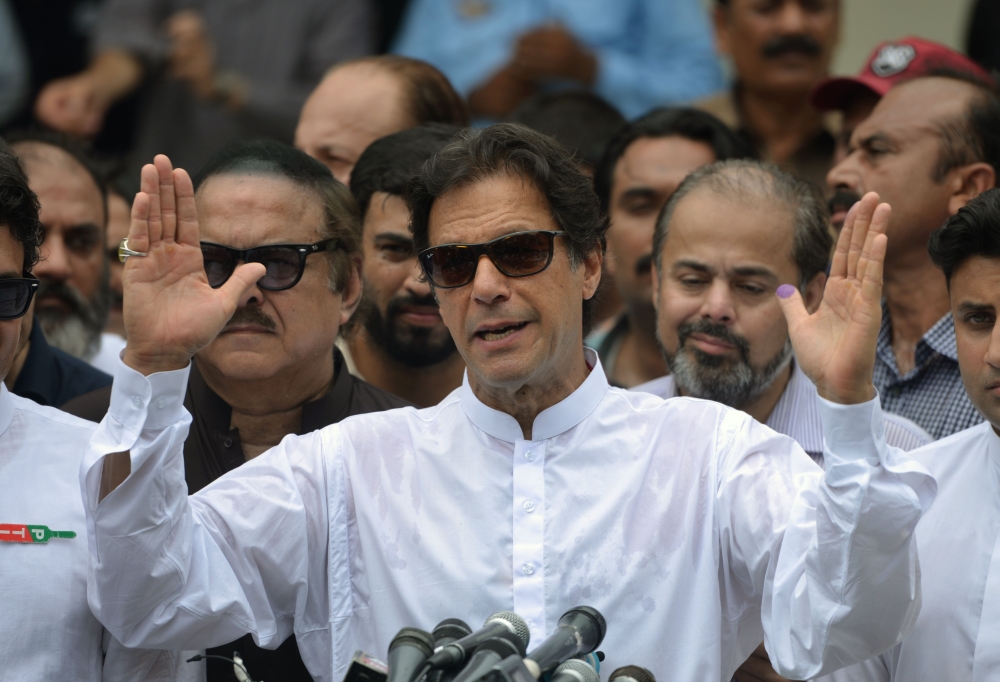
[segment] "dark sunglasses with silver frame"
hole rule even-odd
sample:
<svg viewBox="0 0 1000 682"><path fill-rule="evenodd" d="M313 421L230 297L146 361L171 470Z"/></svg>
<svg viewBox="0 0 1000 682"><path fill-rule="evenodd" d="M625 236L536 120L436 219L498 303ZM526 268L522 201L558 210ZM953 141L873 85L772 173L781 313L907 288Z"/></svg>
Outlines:
<svg viewBox="0 0 1000 682"><path fill-rule="evenodd" d="M473 282L480 258L485 255L502 274L511 277L524 277L540 273L550 265L553 257L555 236L570 236L564 231L535 230L518 232L502 236L484 243L474 244L446 244L428 248L418 253L418 259L425 276L433 286L444 289L461 287Z"/></svg>
<svg viewBox="0 0 1000 682"><path fill-rule="evenodd" d="M39 280L33 277L27 276L23 278L16 278L0 279L0 320L12 320L21 318L25 315L39 286Z"/></svg>
<svg viewBox="0 0 1000 682"><path fill-rule="evenodd" d="M206 275L211 288L219 288L228 280L235 270L239 262L264 264L266 270L264 276L257 281L257 286L268 291L282 291L294 287L300 280L304 271L307 257L312 254L341 248L339 239L331 238L312 244L283 244L267 245L246 249L238 249L209 242L201 242L201 247Z"/></svg>

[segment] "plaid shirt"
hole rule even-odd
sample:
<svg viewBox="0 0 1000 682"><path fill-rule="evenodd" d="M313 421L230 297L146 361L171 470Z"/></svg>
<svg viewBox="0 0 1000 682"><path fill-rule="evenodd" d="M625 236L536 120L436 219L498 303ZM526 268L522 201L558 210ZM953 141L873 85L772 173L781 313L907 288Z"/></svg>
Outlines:
<svg viewBox="0 0 1000 682"><path fill-rule="evenodd" d="M955 331L951 312L944 316L930 329L916 345L915 367L904 376L900 375L891 343L891 324L887 310L883 303L883 319L878 339L873 382L879 393L883 410L901 415L917 423L937 439L944 437L982 422L983 418L968 398L961 379L958 363Z"/></svg>

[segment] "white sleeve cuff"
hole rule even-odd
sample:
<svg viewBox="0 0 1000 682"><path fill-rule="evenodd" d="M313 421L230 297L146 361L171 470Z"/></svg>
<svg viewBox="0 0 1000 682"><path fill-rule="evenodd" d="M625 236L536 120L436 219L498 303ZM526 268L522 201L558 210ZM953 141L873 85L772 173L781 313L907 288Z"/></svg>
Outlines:
<svg viewBox="0 0 1000 682"><path fill-rule="evenodd" d="M180 421L185 413L183 405L191 364L180 370L156 373L145 376L128 366L119 358L115 372L108 414L128 431L137 436L144 429L158 430Z"/></svg>
<svg viewBox="0 0 1000 682"><path fill-rule="evenodd" d="M848 405L834 403L820 397L819 401L824 441L824 457L828 465L834 463L855 460L864 460L873 465L878 465L883 458L886 451L885 431L879 398L877 394L872 400L860 404Z"/></svg>

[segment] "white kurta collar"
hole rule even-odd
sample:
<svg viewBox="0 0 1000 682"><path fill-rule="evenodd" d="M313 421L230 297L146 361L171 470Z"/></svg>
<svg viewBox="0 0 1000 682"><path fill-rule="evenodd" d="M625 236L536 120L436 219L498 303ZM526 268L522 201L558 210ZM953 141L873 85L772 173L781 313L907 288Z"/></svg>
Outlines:
<svg viewBox="0 0 1000 682"><path fill-rule="evenodd" d="M586 361L591 370L586 380L568 397L538 414L533 424L532 440L544 440L558 435L576 426L590 415L603 398L609 387L605 374L596 352L589 348L584 348ZM461 405L466 415L479 429L498 439L512 443L523 439L523 433L517 421L510 415L487 406L477 398L470 387L467 370L463 378Z"/></svg>
<svg viewBox="0 0 1000 682"><path fill-rule="evenodd" d="M14 408L12 397L5 385L0 381L0 435L4 434L13 420Z"/></svg>

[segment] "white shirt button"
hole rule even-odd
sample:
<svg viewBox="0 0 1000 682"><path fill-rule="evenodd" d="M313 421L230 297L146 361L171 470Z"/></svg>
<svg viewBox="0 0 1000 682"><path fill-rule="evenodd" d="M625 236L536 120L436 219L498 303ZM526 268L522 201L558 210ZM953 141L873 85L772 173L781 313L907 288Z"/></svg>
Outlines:
<svg viewBox="0 0 1000 682"><path fill-rule="evenodd" d="M162 398L158 398L155 402L155 404L156 408L161 409L165 408L166 403L164 399Z"/></svg>
<svg viewBox="0 0 1000 682"><path fill-rule="evenodd" d="M533 451L529 450L524 453L524 457L527 461L531 462L534 461L535 457Z"/></svg>
<svg viewBox="0 0 1000 682"><path fill-rule="evenodd" d="M535 510L535 506L534 502L530 501L525 501L523 504L523 508L527 513L531 513Z"/></svg>
<svg viewBox="0 0 1000 682"><path fill-rule="evenodd" d="M143 402L141 398L138 396L134 396L132 400L133 404L137 407L142 407Z"/></svg>
<svg viewBox="0 0 1000 682"><path fill-rule="evenodd" d="M521 569L523 574L529 576L533 574L535 569L530 563L525 563Z"/></svg>

